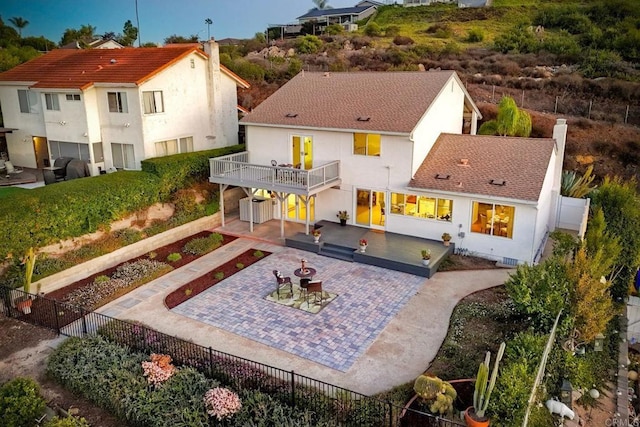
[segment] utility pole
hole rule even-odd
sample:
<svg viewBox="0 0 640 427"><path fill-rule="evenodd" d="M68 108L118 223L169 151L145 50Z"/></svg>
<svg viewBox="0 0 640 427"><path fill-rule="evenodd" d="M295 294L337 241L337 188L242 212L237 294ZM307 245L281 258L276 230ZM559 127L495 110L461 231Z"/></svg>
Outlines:
<svg viewBox="0 0 640 427"><path fill-rule="evenodd" d="M210 18L206 18L205 20L205 24L207 25L208 38L206 39L209 40L211 39L210 32L210 26L213 22Z"/></svg>
<svg viewBox="0 0 640 427"><path fill-rule="evenodd" d="M136 22L138 31L138 46L141 47L141 35L139 19L138 8L138 2L139 1L135 0Z"/></svg>

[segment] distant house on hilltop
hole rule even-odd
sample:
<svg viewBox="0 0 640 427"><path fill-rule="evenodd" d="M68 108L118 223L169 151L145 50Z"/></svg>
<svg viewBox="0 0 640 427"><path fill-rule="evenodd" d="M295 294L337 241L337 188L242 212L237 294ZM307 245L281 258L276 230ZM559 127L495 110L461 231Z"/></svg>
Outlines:
<svg viewBox="0 0 640 427"><path fill-rule="evenodd" d="M370 1L362 1L353 7L341 8L319 9L315 8L302 15L297 18L299 24L303 24L309 22L317 22L326 26L336 24L347 26L350 24L354 24L358 21L368 18L375 13L378 7L382 5L380 2Z"/></svg>
<svg viewBox="0 0 640 427"><path fill-rule="evenodd" d="M436 3L457 3L459 8L474 7L483 7L492 5L492 0L403 0L404 7L420 6L424 6L429 5Z"/></svg>

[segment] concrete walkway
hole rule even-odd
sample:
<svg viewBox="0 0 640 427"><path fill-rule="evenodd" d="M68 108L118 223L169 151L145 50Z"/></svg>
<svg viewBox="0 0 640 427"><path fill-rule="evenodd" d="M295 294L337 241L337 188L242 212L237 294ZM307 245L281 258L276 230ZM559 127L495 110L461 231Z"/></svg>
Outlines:
<svg viewBox="0 0 640 427"><path fill-rule="evenodd" d="M298 260L296 250L283 247L262 224L261 229L251 236L245 236L102 307L98 312L121 319L138 320L162 332L188 340L201 345L287 370L369 395L412 381L428 368L446 335L450 316L457 302L468 294L503 284L511 270L504 269L437 273L431 280L407 275L409 281L415 281L415 285L408 284L411 294L404 297L396 292L382 295L383 304L394 307L393 313L377 313L382 303L366 306L359 313L357 307L339 305L357 298L361 291L349 296L348 280L332 282L328 277L328 271L359 271L356 278L385 273L379 268L350 263L331 259L331 265L323 265L324 260L313 260L327 271L327 283L341 295L317 315L302 312L262 300L262 286L273 287L273 278L269 276L252 284L256 289L256 295L247 300L248 311L240 312L242 305L232 309L230 304L214 308L215 297L239 285L225 281L189 301L196 305L193 314L183 311L184 315L177 313L179 307L170 312L163 304L164 297L173 290L251 248L270 251L273 255L247 268L242 274L261 275L280 266L270 264L270 258L282 265L284 259ZM302 357L303 351L336 338L333 333L324 336L302 327L292 336L293 340L304 338L299 349L294 346L285 351L267 339L249 339L229 321L222 326L213 326L223 314L233 320L236 313L238 325L247 313L256 315L257 325L263 322L292 321L288 316L304 315L302 319L318 320L321 324L329 326L339 325L346 334L365 330L373 336L364 338L357 350L351 348L352 358L341 359L339 363L324 358ZM218 231L235 233L246 224L234 222ZM336 354L342 357L346 346L334 343ZM270 303L268 310L255 309L254 302L259 306ZM259 318L269 313L270 319ZM288 336L284 331L280 331L283 337ZM292 310L285 313L277 310ZM365 301L371 299L365 294ZM374 322L379 326L370 327ZM390 272L394 276L400 273Z"/></svg>

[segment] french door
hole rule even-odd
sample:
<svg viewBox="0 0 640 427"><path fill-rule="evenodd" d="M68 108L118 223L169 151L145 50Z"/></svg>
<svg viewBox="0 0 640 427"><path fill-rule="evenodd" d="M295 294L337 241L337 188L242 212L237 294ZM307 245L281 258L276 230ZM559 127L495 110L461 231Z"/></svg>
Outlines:
<svg viewBox="0 0 640 427"><path fill-rule="evenodd" d="M355 195L356 199L355 218L355 224L375 229L384 229L386 217L386 207L385 192L370 189L356 188Z"/></svg>

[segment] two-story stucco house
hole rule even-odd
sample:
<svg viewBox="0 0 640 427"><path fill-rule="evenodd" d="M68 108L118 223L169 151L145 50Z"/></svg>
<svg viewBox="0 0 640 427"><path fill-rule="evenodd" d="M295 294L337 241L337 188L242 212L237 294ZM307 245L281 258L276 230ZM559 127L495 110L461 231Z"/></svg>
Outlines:
<svg viewBox="0 0 640 427"><path fill-rule="evenodd" d="M348 210L351 225L439 240L444 232L451 234L457 246L476 254L510 264L535 262L550 230L555 229L567 124L559 121L552 138L524 138L475 136L479 112L454 71L417 72L300 73L240 121L246 126L247 152L211 160L211 182L244 187L248 194L270 196L276 200L275 216L287 221L313 223L322 220L336 221L337 210Z"/></svg>
<svg viewBox="0 0 640 427"><path fill-rule="evenodd" d="M9 158L14 164L32 168L49 166L58 156L71 157L87 161L93 174L112 168L123 169L139 169L142 159L236 144L238 140L237 86L248 87L246 82L220 64L217 44L212 40L204 44L204 52L198 44L156 48L91 49L81 50L58 49L0 74L0 97L5 127L14 129L6 135Z"/></svg>

